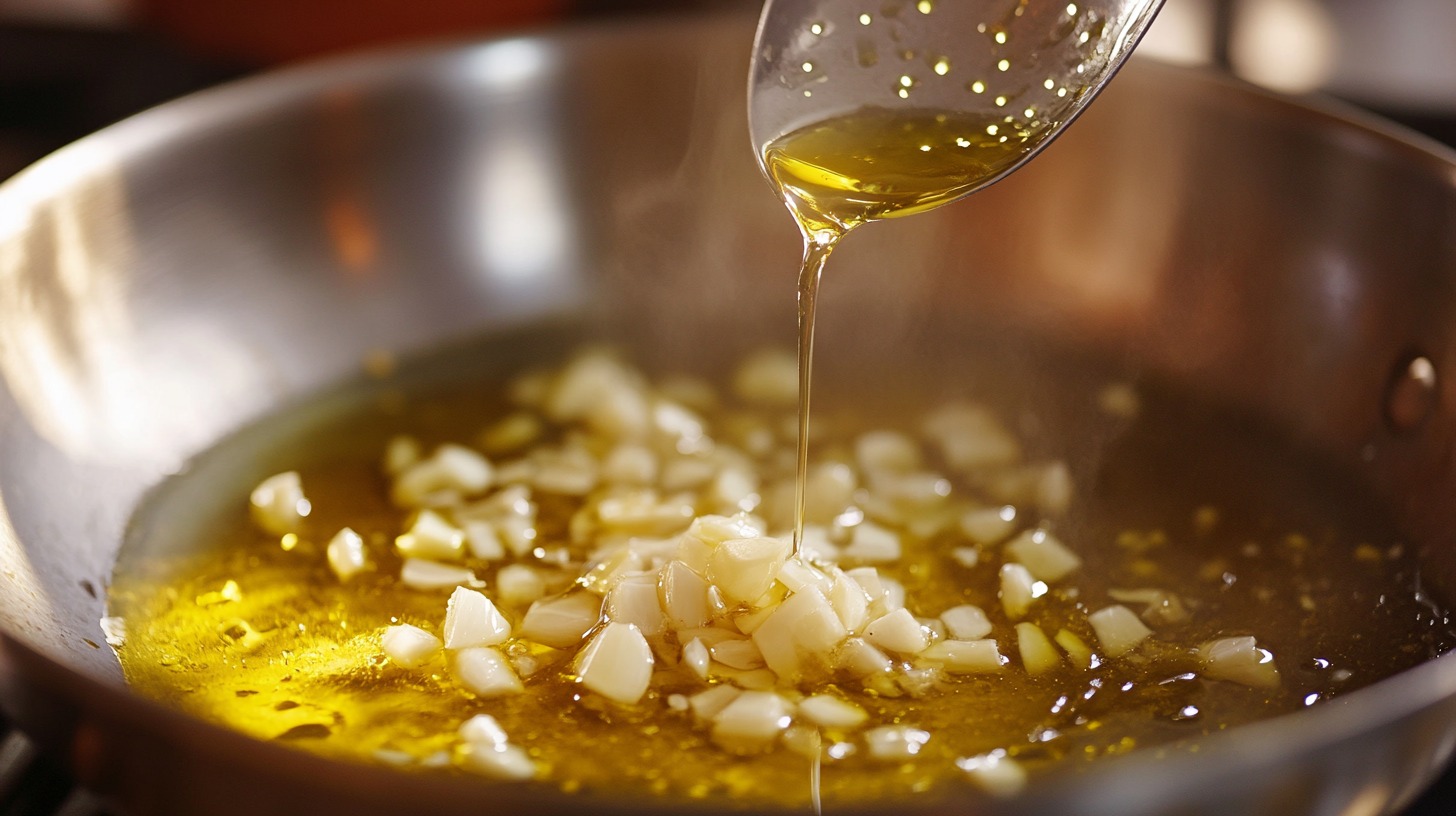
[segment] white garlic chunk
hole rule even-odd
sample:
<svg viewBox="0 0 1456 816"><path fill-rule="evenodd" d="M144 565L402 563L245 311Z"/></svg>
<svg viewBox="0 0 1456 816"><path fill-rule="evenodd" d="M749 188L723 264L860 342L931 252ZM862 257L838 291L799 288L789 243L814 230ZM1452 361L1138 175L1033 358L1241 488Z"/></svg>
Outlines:
<svg viewBox="0 0 1456 816"><path fill-rule="evenodd" d="M654 660L650 646L641 631L632 624L609 622L603 626L578 655L575 672L584 687L613 701L628 705L637 703L648 689L653 671Z"/></svg>
<svg viewBox="0 0 1456 816"><path fill-rule="evenodd" d="M445 648L455 650L477 646L493 646L504 642L510 638L511 626L492 601L480 592L462 587L456 587L448 602L443 629Z"/></svg>
<svg viewBox="0 0 1456 816"><path fill-rule="evenodd" d="M424 664L436 652L441 649L441 640L434 635L418 627L408 624L386 627L381 638L381 644L384 654L393 662L405 668L416 668Z"/></svg>

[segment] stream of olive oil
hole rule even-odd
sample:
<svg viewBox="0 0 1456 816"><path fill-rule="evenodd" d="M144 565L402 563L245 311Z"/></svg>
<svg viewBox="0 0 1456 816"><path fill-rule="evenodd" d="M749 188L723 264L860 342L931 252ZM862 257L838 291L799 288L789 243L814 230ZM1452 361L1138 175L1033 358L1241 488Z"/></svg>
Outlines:
<svg viewBox="0 0 1456 816"><path fill-rule="evenodd" d="M818 286L828 259L846 233L865 223L928 211L975 190L1021 160L1037 146L1049 129L1034 132L1015 129L1011 125L949 111L902 110L868 107L787 133L763 147L763 164L802 232L805 250L798 280L798 449L794 549L799 552L802 542L807 471L814 327Z"/></svg>

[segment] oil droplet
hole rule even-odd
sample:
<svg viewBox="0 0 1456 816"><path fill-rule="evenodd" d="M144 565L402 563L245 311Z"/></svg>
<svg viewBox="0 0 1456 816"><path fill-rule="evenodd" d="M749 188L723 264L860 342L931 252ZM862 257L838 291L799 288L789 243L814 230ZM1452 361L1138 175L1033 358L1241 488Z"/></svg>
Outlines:
<svg viewBox="0 0 1456 816"><path fill-rule="evenodd" d="M816 36L822 36L825 31L825 27L822 23L816 22L811 24L809 29L812 34Z"/></svg>
<svg viewBox="0 0 1456 816"><path fill-rule="evenodd" d="M1001 59L1003 60L998 61L997 66L998 70L1004 72L1009 70L1010 65L1010 61L1006 59Z"/></svg>
<svg viewBox="0 0 1456 816"><path fill-rule="evenodd" d="M801 67L805 73L810 73L814 70L814 66L812 62L804 62Z"/></svg>
<svg viewBox="0 0 1456 816"><path fill-rule="evenodd" d="M934 5L933 0L918 0L916 7L919 12L924 15L930 15L934 10Z"/></svg>
<svg viewBox="0 0 1456 816"><path fill-rule="evenodd" d="M957 137L955 141L958 147L967 148L971 146L971 142L963 137Z"/></svg>
<svg viewBox="0 0 1456 816"><path fill-rule="evenodd" d="M1078 12L1078 7L1074 4L1067 4L1066 11L1069 16L1076 16Z"/></svg>
<svg viewBox="0 0 1456 816"><path fill-rule="evenodd" d="M1007 41L1007 35L1005 31L997 31L994 36L995 42L999 44L1005 44Z"/></svg>
<svg viewBox="0 0 1456 816"><path fill-rule="evenodd" d="M1064 87L1058 89L1057 94L1058 98L1065 97L1067 93L1067 89Z"/></svg>
<svg viewBox="0 0 1456 816"><path fill-rule="evenodd" d="M999 129L997 125L993 124L987 126L986 129L987 134L993 136L997 135Z"/></svg>
<svg viewBox="0 0 1456 816"><path fill-rule="evenodd" d="M299 542L298 536L293 533L287 533L280 538L280 548L286 552L290 552L296 548Z"/></svg>
<svg viewBox="0 0 1456 816"><path fill-rule="evenodd" d="M973 92L978 94L983 93L986 89L984 82L978 80L971 83L970 82L969 89Z"/></svg>
<svg viewBox="0 0 1456 816"><path fill-rule="evenodd" d="M998 107L1004 107L1008 101L1005 96L997 96L994 101L995 105Z"/></svg>
<svg viewBox="0 0 1456 816"><path fill-rule="evenodd" d="M867 13L862 13L858 18L858 20L862 26L869 26L872 21L872 16Z"/></svg>
<svg viewBox="0 0 1456 816"><path fill-rule="evenodd" d="M813 94L811 90L807 89L803 91L803 96L807 98L811 98Z"/></svg>
<svg viewBox="0 0 1456 816"><path fill-rule="evenodd" d="M902 88L897 90L897 96L902 99L908 99L909 95L909 90Z"/></svg>
<svg viewBox="0 0 1456 816"><path fill-rule="evenodd" d="M915 80L911 77L907 75L902 75L899 79L899 85L904 88L912 88L915 84Z"/></svg>
<svg viewBox="0 0 1456 816"><path fill-rule="evenodd" d="M1029 119L1035 117L1035 112L1034 108L1028 107L1023 112L1025 116Z"/></svg>
<svg viewBox="0 0 1456 816"><path fill-rule="evenodd" d="M921 152L930 152L933 148L929 145L923 144L918 147Z"/></svg>
<svg viewBox="0 0 1456 816"><path fill-rule="evenodd" d="M1090 39L1090 32L1083 31L1079 36L1078 40L1080 44L1086 44Z"/></svg>
<svg viewBox="0 0 1456 816"><path fill-rule="evenodd" d="M1053 78L1049 78L1044 81L1043 85L1045 89L1049 90L1053 90L1055 87L1055 82Z"/></svg>
<svg viewBox="0 0 1456 816"><path fill-rule="evenodd" d="M944 76L948 74L950 69L950 63L948 59L943 56L932 65L934 71L937 75Z"/></svg>

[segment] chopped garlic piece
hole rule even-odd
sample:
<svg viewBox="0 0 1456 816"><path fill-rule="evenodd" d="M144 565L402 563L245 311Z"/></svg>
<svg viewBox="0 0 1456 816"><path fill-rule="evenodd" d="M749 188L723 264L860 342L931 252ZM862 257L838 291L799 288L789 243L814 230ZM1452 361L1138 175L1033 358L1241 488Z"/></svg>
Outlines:
<svg viewBox="0 0 1456 816"><path fill-rule="evenodd" d="M798 710L807 719L814 724L828 728L848 729L860 727L868 720L868 714L862 708L840 698L825 693L808 697L799 703Z"/></svg>
<svg viewBox="0 0 1456 816"><path fill-rule="evenodd" d="M657 481L659 470L659 463L656 455L650 448L638 443L624 443L613 449L602 463L601 476L610 483L643 486L650 485Z"/></svg>
<svg viewBox="0 0 1456 816"><path fill-rule="evenodd" d="M400 574L401 582L411 588L421 590L439 590L463 585L468 586L484 586L470 569L417 558L407 558L403 563Z"/></svg>
<svg viewBox="0 0 1456 816"><path fill-rule="evenodd" d="M999 672L1009 662L999 651L997 643L994 639L962 640L946 639L930 645L920 655L921 660L939 665L944 671L956 674L969 674Z"/></svg>
<svg viewBox="0 0 1456 816"><path fill-rule="evenodd" d="M302 490L301 478L296 471L289 471L266 478L250 494L250 507L253 520L268 532L278 535L298 532L302 525L303 519L310 514L312 507Z"/></svg>
<svg viewBox="0 0 1456 816"><path fill-rule="evenodd" d="M827 595L831 605L846 630L851 633L858 633L869 620L869 595L848 575L841 573L835 577Z"/></svg>
<svg viewBox="0 0 1456 816"><path fill-rule="evenodd" d="M708 599L708 584L706 580L682 561L674 560L662 568L658 586L661 606L669 626L677 630L696 628L706 625L710 619Z"/></svg>
<svg viewBox="0 0 1456 816"><path fill-rule="evenodd" d="M918 469L922 462L921 450L917 442L909 436L897 431L882 430L863 433L855 442L855 461L863 472L909 473Z"/></svg>
<svg viewBox="0 0 1456 816"><path fill-rule="evenodd" d="M993 413L984 407L967 404L952 404L935 411L923 422L923 432L939 445L944 458L953 467L963 472L1017 463L1021 456L1020 444Z"/></svg>
<svg viewBox="0 0 1456 816"><path fill-rule="evenodd" d="M1280 686L1280 677L1271 652L1258 647L1254 637L1246 636L1220 639L1199 646L1198 655L1203 667L1203 674L1209 678L1225 680L1256 688L1273 689Z"/></svg>
<svg viewBox="0 0 1456 816"><path fill-rule="evenodd" d="M737 696L713 717L712 738L715 743L732 753L745 754L755 752L771 746L780 733L786 729L792 721L790 703L778 694L766 691L745 691Z"/></svg>
<svg viewBox="0 0 1456 816"><path fill-rule="evenodd" d="M1027 776L1025 769L1013 759L1006 756L1004 751L998 750L988 754L955 760L957 767L966 772L969 778L988 793L1000 797L1012 796L1023 790L1026 784Z"/></svg>
<svg viewBox="0 0 1456 816"><path fill-rule="evenodd" d="M742 694L742 690L730 685L718 685L690 697L688 702L695 717L704 722L711 722L721 711Z"/></svg>
<svg viewBox="0 0 1456 816"><path fill-rule="evenodd" d="M326 557L330 567L340 581L347 581L364 569L367 564L365 545L361 536L350 528L344 527L331 539L326 548Z"/></svg>
<svg viewBox="0 0 1456 816"><path fill-rule="evenodd" d="M1078 668L1085 671L1093 667L1095 656L1090 647L1077 635L1066 629L1060 629L1054 637L1054 641L1066 652L1071 663Z"/></svg>
<svg viewBox="0 0 1456 816"><path fill-rule="evenodd" d="M1143 640L1153 633L1134 613L1125 606L1113 605L1088 615L1088 620L1104 650L1110 657L1118 657L1131 651Z"/></svg>
<svg viewBox="0 0 1456 816"><path fill-rule="evenodd" d="M455 654L453 665L455 678L465 687L479 696L487 698L519 693L525 689L506 657L493 647L475 646L458 650Z"/></svg>
<svg viewBox="0 0 1456 816"><path fill-rule="evenodd" d="M545 428L539 417L527 411L519 411L508 415L495 423L482 432L479 438L480 443L485 450L493 455L507 454L522 449L536 441L544 432Z"/></svg>
<svg viewBox="0 0 1456 816"><path fill-rule="evenodd" d="M399 474L395 480L391 495L396 504L407 507L420 507L430 502L432 496L445 492L466 496L479 494L488 489L493 480L493 470L489 462L480 454L461 445L447 444L440 446L431 456L412 465Z"/></svg>
<svg viewBox="0 0 1456 816"><path fill-rule="evenodd" d="M980 564L980 551L975 547L957 547L952 549L951 554L952 558L959 564L968 569L974 568Z"/></svg>
<svg viewBox="0 0 1456 816"><path fill-rule="evenodd" d="M807 587L812 586L827 594L831 590L832 583L828 576L800 557L791 557L785 561L778 571L776 579L790 591L799 591Z"/></svg>
<svg viewBox="0 0 1456 816"><path fill-rule="evenodd" d="M1016 625L1018 648L1023 666L1029 674L1035 676L1053 671L1061 665L1061 656L1041 628L1032 622L1021 622Z"/></svg>
<svg viewBox="0 0 1456 816"><path fill-rule="evenodd" d="M864 633L865 639L876 646L889 651L907 655L919 653L927 647L929 640L925 630L915 618L906 609L901 608L870 622L865 628Z"/></svg>
<svg viewBox="0 0 1456 816"><path fill-rule="evenodd" d="M125 618L114 616L100 618L99 625L106 643L113 648L121 648L125 643L127 635L127 628Z"/></svg>
<svg viewBox="0 0 1456 816"><path fill-rule="evenodd" d="M466 768L489 778L505 781L523 781L533 779L537 772L536 766L525 750L518 746L508 744L494 747L467 744L462 755L463 763Z"/></svg>
<svg viewBox="0 0 1456 816"><path fill-rule="evenodd" d="M794 406L798 398L798 374L796 357L780 349L767 349L750 355L742 362L733 378L733 391L740 398L747 402L773 407Z"/></svg>
<svg viewBox="0 0 1456 816"><path fill-rule="evenodd" d="M953 607L942 612L940 617L950 637L959 640L976 640L986 637L992 630L992 625L986 614L980 607L967 604Z"/></svg>
<svg viewBox="0 0 1456 816"><path fill-rule="evenodd" d="M731 668L743 670L750 670L764 667L764 659L757 646L750 639L726 639L714 645L710 650L712 658L720 663Z"/></svg>
<svg viewBox="0 0 1456 816"><path fill-rule="evenodd" d="M1003 608L1007 615L1014 620L1024 617L1036 595L1036 580L1024 565L1009 563L1003 565L1000 571L1000 597Z"/></svg>
<svg viewBox="0 0 1456 816"><path fill-rule="evenodd" d="M494 717L484 714L478 714L463 723L460 727L458 733L463 741L476 745L487 747L495 747L506 744L508 740L507 734Z"/></svg>
<svg viewBox="0 0 1456 816"><path fill-rule="evenodd" d="M477 519L468 519L463 522L462 529L465 543L473 557L486 561L495 561L503 559L507 553L497 530L490 522Z"/></svg>
<svg viewBox="0 0 1456 816"><path fill-rule="evenodd" d="M491 600L479 592L458 586L449 599L443 628L445 648L454 650L477 646L492 646L505 642L511 635L511 626Z"/></svg>
<svg viewBox="0 0 1456 816"><path fill-rule="evenodd" d="M390 660L405 668L416 668L424 663L441 648L441 640L434 635L418 627L406 624L387 627L384 631L381 640L382 649Z"/></svg>
<svg viewBox="0 0 1456 816"><path fill-rule="evenodd" d="M682 652L682 661L699 679L706 679L708 675L711 659L710 651L700 638L694 638L684 645Z"/></svg>
<svg viewBox="0 0 1456 816"><path fill-rule="evenodd" d="M929 740L931 735L927 731L903 725L877 727L867 730L863 736L870 756L880 761L902 761L912 759Z"/></svg>
<svg viewBox="0 0 1456 816"><path fill-rule="evenodd" d="M1017 514L1014 507L1008 505L1000 507L977 508L966 512L960 517L959 524L961 531L976 544L989 545L1002 541L1015 530L1017 522Z"/></svg>
<svg viewBox="0 0 1456 816"><path fill-rule="evenodd" d="M833 658L833 663L836 668L841 669L856 677L863 678L886 673L892 669L893 664L888 656L862 638L854 637L846 640L836 651Z"/></svg>
<svg viewBox="0 0 1456 816"><path fill-rule="evenodd" d="M541 600L532 604L521 621L517 636L554 648L567 648L579 643L588 631L598 623L601 617L601 599L588 592L574 592L569 594Z"/></svg>
<svg viewBox="0 0 1456 816"><path fill-rule="evenodd" d="M437 560L454 560L463 556L465 544L465 533L436 512L427 509L420 511L409 531L397 537L395 543L397 551L404 557Z"/></svg>
<svg viewBox="0 0 1456 816"><path fill-rule="evenodd" d="M900 536L896 532L867 521L854 527L849 544L841 551L844 559L866 563L889 563L901 559L902 552Z"/></svg>
<svg viewBox="0 0 1456 816"><path fill-rule="evenodd" d="M707 578L723 592L725 599L732 603L750 603L762 596L773 585L780 568L791 553L792 546L790 542L774 538L759 537L727 540L715 547L708 559Z"/></svg>
<svg viewBox="0 0 1456 816"><path fill-rule="evenodd" d="M1043 530L1025 531L1005 545L1007 554L1010 559L1024 566L1038 580L1049 582L1059 581L1079 568L1082 562L1080 558L1052 535Z"/></svg>
<svg viewBox="0 0 1456 816"><path fill-rule="evenodd" d="M1155 589L1144 589L1124 590L1112 588L1108 590L1108 594L1112 599L1122 603L1144 603L1145 608L1141 616L1148 623L1158 625L1172 625L1186 622L1189 618L1189 613L1179 597L1166 591Z"/></svg>
<svg viewBox="0 0 1456 816"><path fill-rule="evenodd" d="M858 484L854 470L848 465L838 462L829 462L810 468L805 485L805 519L817 523L828 523L850 505Z"/></svg>
<svg viewBox="0 0 1456 816"><path fill-rule="evenodd" d="M419 443L415 438L405 435L399 435L390 439L385 449L383 464L383 471L390 476L397 475L412 466L419 461L422 455L422 450Z"/></svg>
<svg viewBox="0 0 1456 816"><path fill-rule="evenodd" d="M607 620L635 625L645 636L654 636L663 630L665 622L659 598L657 577L653 574L646 573L625 577L607 594L603 608Z"/></svg>
<svg viewBox="0 0 1456 816"><path fill-rule="evenodd" d="M810 659L810 665L827 663L833 651L848 634L829 602L817 589L810 587L789 597L775 608L773 613L753 631L752 638L762 654L768 667L787 683L798 680L806 667L805 658Z"/></svg>
<svg viewBox="0 0 1456 816"><path fill-rule="evenodd" d="M524 606L542 598L546 592L546 581L531 567L520 564L512 564L503 567L498 571L496 581L496 594L502 603L512 606Z"/></svg>
<svg viewBox="0 0 1456 816"><path fill-rule="evenodd" d="M654 661L651 649L642 632L634 625L609 621L584 647L577 658L576 673L583 686L615 702L634 705L645 694L651 679Z"/></svg>

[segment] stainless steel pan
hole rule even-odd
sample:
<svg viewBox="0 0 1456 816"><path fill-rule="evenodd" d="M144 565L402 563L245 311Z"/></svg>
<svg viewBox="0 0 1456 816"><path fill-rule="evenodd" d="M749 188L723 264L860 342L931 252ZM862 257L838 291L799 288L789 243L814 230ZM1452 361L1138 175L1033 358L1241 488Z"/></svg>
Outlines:
<svg viewBox="0 0 1456 816"><path fill-rule="evenodd" d="M130 695L98 628L109 572L130 513L144 491L227 431L354 371L373 349L406 354L498 329L562 320L653 341L660 354L686 358L728 336L789 342L795 231L754 168L741 112L749 21L732 18L598 28L324 63L213 90L138 116L59 152L0 188L0 706L70 764L82 780L138 813L677 811L653 803L602 802L340 764L228 733ZM1134 63L1063 140L1017 176L950 209L857 234L826 284L822 357L933 351L937 327L977 322L1090 354L1256 414L1350 471L1420 547L1426 584L1456 599L1456 157L1346 111L1280 99L1195 70ZM1074 778L1054 778L1017 803L938 803L938 811L1080 814L1380 814L1410 798L1456 747L1456 658L1446 657L1326 706L1210 739L1199 755L1160 760L1138 753ZM1401 375L1415 356L1434 363L1433 386ZM924 804L904 801L879 812L914 812Z"/></svg>

